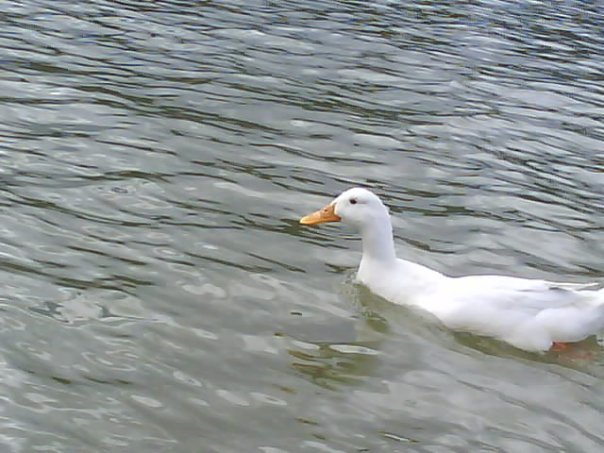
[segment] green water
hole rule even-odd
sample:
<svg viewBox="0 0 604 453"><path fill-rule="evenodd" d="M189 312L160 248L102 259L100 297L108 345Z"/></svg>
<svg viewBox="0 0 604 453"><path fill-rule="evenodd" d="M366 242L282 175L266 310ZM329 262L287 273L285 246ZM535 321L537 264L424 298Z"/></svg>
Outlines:
<svg viewBox="0 0 604 453"><path fill-rule="evenodd" d="M586 345L589 358L525 354L494 341L451 333L416 313L378 299L352 283L361 245L353 231L342 227L304 228L296 220L354 184L370 185L392 209L398 254L448 274L493 273L580 282L603 280L604 178L603 8L588 2L343 2L331 1L253 2L105 1L77 2L42 0L4 3L0 31L0 361L0 450L8 452L478 452L600 452L604 445L604 351L595 341Z"/></svg>

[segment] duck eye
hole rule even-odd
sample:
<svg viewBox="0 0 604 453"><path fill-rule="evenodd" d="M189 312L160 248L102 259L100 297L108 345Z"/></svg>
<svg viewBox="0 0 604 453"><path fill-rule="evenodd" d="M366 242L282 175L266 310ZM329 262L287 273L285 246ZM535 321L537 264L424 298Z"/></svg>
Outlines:
<svg viewBox="0 0 604 453"><path fill-rule="evenodd" d="M353 198L349 200L350 204L357 204L357 200L354 198Z"/></svg>

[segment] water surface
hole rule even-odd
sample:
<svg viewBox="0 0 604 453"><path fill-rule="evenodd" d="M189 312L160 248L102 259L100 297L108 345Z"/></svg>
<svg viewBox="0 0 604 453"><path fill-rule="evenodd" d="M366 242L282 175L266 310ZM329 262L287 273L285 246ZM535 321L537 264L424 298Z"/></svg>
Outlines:
<svg viewBox="0 0 604 453"><path fill-rule="evenodd" d="M603 279L604 113L602 7L589 2L334 2L330 1L254 2L29 1L4 5L0 40L3 50L0 68L0 311L0 443L2 451L253 452L600 451L604 445L604 353L595 341L586 345L589 357L525 354L494 341L452 333L413 312L378 299L351 282L359 257L359 240L351 230L336 226L313 229L298 226L297 219L352 185L368 185L384 198L393 213L398 254L451 275L492 273L583 282Z"/></svg>

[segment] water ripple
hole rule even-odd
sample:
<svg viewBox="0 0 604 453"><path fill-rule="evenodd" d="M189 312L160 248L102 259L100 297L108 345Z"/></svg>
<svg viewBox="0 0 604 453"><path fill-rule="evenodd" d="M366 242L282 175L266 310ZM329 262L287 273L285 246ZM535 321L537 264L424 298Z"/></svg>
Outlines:
<svg viewBox="0 0 604 453"><path fill-rule="evenodd" d="M79 3L42 1L5 4L0 40L4 50L0 72L0 279L0 369L2 396L0 444L5 451L192 451L291 451L293 444L312 451L532 450L598 451L602 445L602 352L594 341L589 362L519 353L489 340L454 335L408 311L386 304L347 282L358 260L358 241L347 229L301 229L296 220L351 185L370 184L391 207L400 254L451 274L499 272L580 281L602 278L604 91L600 83L604 41L601 31L602 5L585 2L360 2L299 1L282 4L267 2L100 1Z"/></svg>

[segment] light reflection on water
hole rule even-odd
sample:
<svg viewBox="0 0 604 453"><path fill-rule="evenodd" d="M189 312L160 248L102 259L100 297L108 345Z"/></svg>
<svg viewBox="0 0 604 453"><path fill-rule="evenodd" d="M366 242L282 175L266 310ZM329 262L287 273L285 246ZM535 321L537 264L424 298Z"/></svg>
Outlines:
<svg viewBox="0 0 604 453"><path fill-rule="evenodd" d="M5 451L101 451L403 451L499 449L505 451L599 451L602 447L602 352L596 341L586 344L589 359L524 354L493 341L450 333L420 314L381 301L351 283L359 242L350 231L337 227L301 229L296 220L352 184L370 184L392 208L399 254L452 275L493 272L583 282L602 278L604 189L602 60L601 6L589 3L447 2L400 3L298 2L283 4L260 2L39 2L6 5L0 42L5 50L0 71L0 206L0 360L2 395L0 444Z"/></svg>

